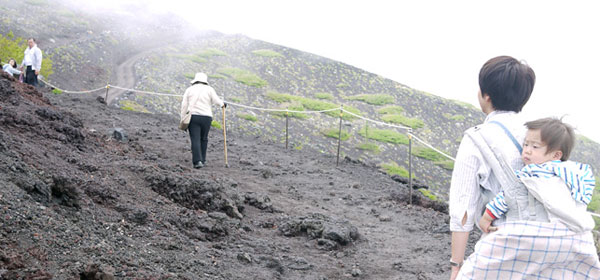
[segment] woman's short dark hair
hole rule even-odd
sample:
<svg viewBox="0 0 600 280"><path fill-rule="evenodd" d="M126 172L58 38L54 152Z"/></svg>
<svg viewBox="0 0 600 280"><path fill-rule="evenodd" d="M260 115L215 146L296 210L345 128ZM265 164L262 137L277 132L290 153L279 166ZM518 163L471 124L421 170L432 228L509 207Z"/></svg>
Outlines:
<svg viewBox="0 0 600 280"><path fill-rule="evenodd" d="M531 130L540 130L541 139L547 146L547 153L559 150L562 152L561 162L569 159L570 154L575 145L575 136L573 128L569 125L556 118L543 118L525 123L526 127Z"/></svg>
<svg viewBox="0 0 600 280"><path fill-rule="evenodd" d="M482 95L487 94L490 98L494 109L498 110L520 112L529 99L533 90L536 78L533 69L526 64L518 61L514 58L509 56L498 56L487 61L482 67L479 74L479 82L480 90Z"/></svg>

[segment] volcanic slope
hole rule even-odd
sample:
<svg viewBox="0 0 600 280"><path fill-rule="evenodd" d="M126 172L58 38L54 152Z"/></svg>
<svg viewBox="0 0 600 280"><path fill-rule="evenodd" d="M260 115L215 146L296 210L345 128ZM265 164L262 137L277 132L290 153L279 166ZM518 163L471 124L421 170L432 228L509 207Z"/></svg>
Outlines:
<svg viewBox="0 0 600 280"><path fill-rule="evenodd" d="M0 276L6 279L69 279L113 275L119 278L156 279L323 279L344 279L354 276L364 279L447 279L450 238L444 206L433 203L414 192L414 206L407 206L408 188L372 167L346 157L336 168L335 158L309 149L287 150L278 144L245 137L233 131L227 136L229 169L224 167L223 136L217 128L211 131L207 167L197 170L191 167L188 135L176 129L177 120L170 115L137 113L105 106L89 96L42 93L3 74L0 78L0 179ZM117 134L127 138L114 139Z"/></svg>

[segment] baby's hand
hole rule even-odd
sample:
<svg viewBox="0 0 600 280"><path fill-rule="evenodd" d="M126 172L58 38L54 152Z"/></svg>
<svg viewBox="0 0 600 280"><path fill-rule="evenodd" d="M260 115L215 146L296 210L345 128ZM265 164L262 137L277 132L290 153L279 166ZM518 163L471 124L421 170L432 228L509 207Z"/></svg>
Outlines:
<svg viewBox="0 0 600 280"><path fill-rule="evenodd" d="M487 233L498 230L497 229L497 227L491 226L493 219L487 212L485 212L479 222L479 225L482 230L486 233Z"/></svg>

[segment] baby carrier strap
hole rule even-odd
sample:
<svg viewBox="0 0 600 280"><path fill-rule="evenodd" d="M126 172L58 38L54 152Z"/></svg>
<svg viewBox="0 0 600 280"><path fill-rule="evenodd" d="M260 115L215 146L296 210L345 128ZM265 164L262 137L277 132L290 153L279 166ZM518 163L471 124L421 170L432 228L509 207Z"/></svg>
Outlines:
<svg viewBox="0 0 600 280"><path fill-rule="evenodd" d="M473 127L464 133L471 138L473 142L480 151L484 159L490 167L504 192L505 199L508 206L511 210L507 215L507 219L530 220L547 220L547 216L543 207L527 190L525 186L517 177L513 169L507 161L500 150L494 145L493 136L498 136L498 134L506 134L515 145L518 150L523 150L516 139L504 125L496 121L491 121L495 126L483 124L484 125ZM492 131L494 127L501 128L505 133L498 133L498 131ZM542 210L544 214L537 218L537 213ZM488 201L494 198L495 195L490 197Z"/></svg>

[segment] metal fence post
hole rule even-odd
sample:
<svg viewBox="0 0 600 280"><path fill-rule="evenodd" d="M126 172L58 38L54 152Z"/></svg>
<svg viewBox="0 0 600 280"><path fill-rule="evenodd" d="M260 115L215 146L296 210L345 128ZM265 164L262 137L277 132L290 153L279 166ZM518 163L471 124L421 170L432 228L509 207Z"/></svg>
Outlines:
<svg viewBox="0 0 600 280"><path fill-rule="evenodd" d="M413 191L412 182L412 134L410 133L408 134L409 142L409 185L409 204L412 205L412 195Z"/></svg>
<svg viewBox="0 0 600 280"><path fill-rule="evenodd" d="M104 101L105 99L105 103L108 107L109 104L108 103L108 95L109 89L110 87L108 82L107 81L106 90L105 97Z"/></svg>
<svg viewBox="0 0 600 280"><path fill-rule="evenodd" d="M285 144L286 142L285 148L288 149L288 127L289 117L289 113L286 108L286 122L285 135L286 139L285 137Z"/></svg>
<svg viewBox="0 0 600 280"><path fill-rule="evenodd" d="M337 155L336 166L340 165L339 164L340 149L341 143L341 133L342 125L343 109L343 105L341 105L340 108L340 118L339 125L338 140Z"/></svg>

